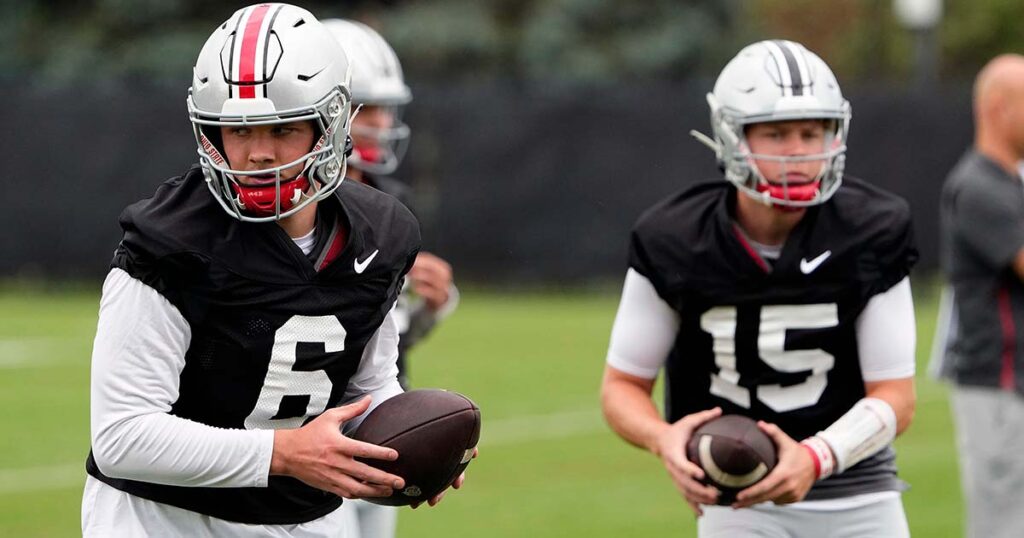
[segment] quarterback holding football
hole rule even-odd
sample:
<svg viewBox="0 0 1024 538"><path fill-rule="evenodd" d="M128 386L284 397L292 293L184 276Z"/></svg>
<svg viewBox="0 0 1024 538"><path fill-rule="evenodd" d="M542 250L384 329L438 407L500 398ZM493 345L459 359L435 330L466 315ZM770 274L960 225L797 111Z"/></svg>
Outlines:
<svg viewBox="0 0 1024 538"><path fill-rule="evenodd" d="M708 96L712 135L693 134L714 151L725 178L691 186L653 206L636 223L630 240L629 265L607 355L601 398L606 419L620 437L659 456L680 493L697 515L700 537L757 536L819 538L829 536L903 537L909 534L900 494L906 485L897 478L892 440L910 423L914 411L915 324L908 272L917 258L907 202L843 172L851 110L829 65L795 41L772 40L750 44L725 66ZM704 483L705 473L684 454L693 431L723 413L753 417L777 447L778 463L762 480L738 492L731 507L718 506L720 491ZM664 418L650 397L659 371L666 373Z"/></svg>
<svg viewBox="0 0 1024 538"><path fill-rule="evenodd" d="M419 224L395 198L357 182L344 180L350 151L351 69L339 42L310 12L292 5L271 3L243 7L215 29L198 55L187 103L200 163L160 185L153 196L129 206L119 218L124 232L104 284L92 360L91 399L91 443L82 508L83 536L337 536L342 524L341 499L390 496L406 487L403 479L366 462L399 458L394 449L354 440L341 433L354 430L370 408L403 391L397 378L398 330L393 311L403 282L420 248Z"/></svg>

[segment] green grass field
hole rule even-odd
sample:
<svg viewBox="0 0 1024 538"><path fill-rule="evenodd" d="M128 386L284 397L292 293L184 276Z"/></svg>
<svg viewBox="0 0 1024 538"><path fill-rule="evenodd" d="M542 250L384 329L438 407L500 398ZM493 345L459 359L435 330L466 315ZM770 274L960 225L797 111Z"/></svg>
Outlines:
<svg viewBox="0 0 1024 538"><path fill-rule="evenodd" d="M598 406L598 390L607 340L617 300L616 293L553 295L479 292L466 290L460 310L413 354L412 379L417 386L451 388L473 397L481 407L484 419L480 458L470 466L465 489L450 494L438 508L402 511L398 536L578 537L663 536L695 536L694 520L655 458L620 441L603 425ZM79 533L80 502L89 434L88 392L89 358L97 311L97 292L0 292L0 423L5 433L0 442L0 536L72 536ZM930 287L917 296L919 354L917 415L911 428L897 443L901 476L913 486L903 497L914 536L960 537L963 518L952 429L945 388L924 376L925 362L933 330L935 297Z"/></svg>

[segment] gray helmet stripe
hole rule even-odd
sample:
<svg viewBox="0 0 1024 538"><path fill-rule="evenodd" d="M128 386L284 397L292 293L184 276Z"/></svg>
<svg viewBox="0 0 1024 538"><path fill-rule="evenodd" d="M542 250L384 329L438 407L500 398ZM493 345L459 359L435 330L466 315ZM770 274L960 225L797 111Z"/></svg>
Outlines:
<svg viewBox="0 0 1024 538"><path fill-rule="evenodd" d="M790 43L780 40L774 42L780 49L785 59L788 69L790 75L792 95L803 95L803 80L801 76L801 70L797 62L796 57L793 52L789 47Z"/></svg>
<svg viewBox="0 0 1024 538"><path fill-rule="evenodd" d="M765 41L764 43L769 52L769 56L775 64L778 70L779 82L781 86L782 96L792 95L792 76L783 52L780 46L774 41Z"/></svg>
<svg viewBox="0 0 1024 538"><path fill-rule="evenodd" d="M813 95L813 81L810 72L809 64L807 58L807 49L797 43L790 41L785 41L786 45L792 52L796 61L800 74L803 90Z"/></svg>

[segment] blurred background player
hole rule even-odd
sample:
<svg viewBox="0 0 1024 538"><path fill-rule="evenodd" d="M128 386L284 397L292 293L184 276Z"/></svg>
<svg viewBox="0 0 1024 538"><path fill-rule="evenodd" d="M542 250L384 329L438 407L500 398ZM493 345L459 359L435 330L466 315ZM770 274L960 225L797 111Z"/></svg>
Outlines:
<svg viewBox="0 0 1024 538"><path fill-rule="evenodd" d="M371 406L403 391L397 379L398 330L392 313L400 283L419 250L419 226L410 212L393 198L358 183L344 181L350 114L348 63L337 41L309 11L285 4L259 4L240 9L211 34L197 60L187 103L201 162L183 175L164 182L152 196L126 208L120 220L124 233L104 285L92 359L91 400L91 448L82 503L82 533L86 536L336 536L342 524L341 498L389 495L405 481L354 459L396 459L394 450L355 441L341 434L341 428L354 428Z"/></svg>
<svg viewBox="0 0 1024 538"><path fill-rule="evenodd" d="M390 176L400 164L409 142L410 129L402 120L403 107L411 101L413 95L404 81L402 69L395 52L379 33L363 23L347 20L330 19L324 23L342 44L351 61L354 111L351 130L354 146L347 177L374 187L397 198L411 208L412 192L408 184ZM457 306L459 295L453 281L452 268L444 259L427 252L420 252L408 277L407 288L400 298L397 315L401 333L399 367L402 386L408 386L406 352L432 330L435 324L453 312Z"/></svg>
<svg viewBox="0 0 1024 538"><path fill-rule="evenodd" d="M693 133L714 150L727 179L701 183L672 196L647 211L633 228L628 272L612 332L602 389L603 410L610 425L622 438L659 456L683 497L699 517L698 534L704 538L741 536L800 537L844 536L901 537L909 535L891 441L908 426L914 411L915 323L908 273L916 257L907 202L866 183L843 176L850 109L829 66L799 43L777 40L750 44L725 66L708 98L714 139ZM778 447L779 463L762 481L738 493L732 507L714 506L720 492L699 482L704 472L685 458L683 449L695 428L724 412L756 418ZM666 374L666 410L662 419L651 398L655 378L663 367Z"/></svg>
<svg viewBox="0 0 1024 538"><path fill-rule="evenodd" d="M951 315L939 320L940 345L941 372L953 382L952 399L960 456L961 478L967 512L967 537L1006 538L1024 533L1024 455L1024 349L1018 328L1024 323L1024 192L1018 167L1024 152L1024 55L1002 55L989 62L977 76L974 88L975 142L950 173L943 188L941 210L942 267L952 288Z"/></svg>
<svg viewBox="0 0 1024 538"><path fill-rule="evenodd" d="M413 193L407 184L390 176L399 166L409 144L410 128L402 120L402 110L412 99L411 91L404 81L401 65L393 49L380 34L365 24L353 20L331 19L323 22L342 45L352 67L353 114L351 131L354 148L346 178L363 183L393 196L410 208ZM408 351L456 308L459 295L453 281L452 268L444 259L427 252L420 252L408 274L394 313L400 332L398 365L400 383L408 389ZM397 508L372 504L364 501L355 501L344 505L347 529L352 537L373 538L394 537L397 519Z"/></svg>

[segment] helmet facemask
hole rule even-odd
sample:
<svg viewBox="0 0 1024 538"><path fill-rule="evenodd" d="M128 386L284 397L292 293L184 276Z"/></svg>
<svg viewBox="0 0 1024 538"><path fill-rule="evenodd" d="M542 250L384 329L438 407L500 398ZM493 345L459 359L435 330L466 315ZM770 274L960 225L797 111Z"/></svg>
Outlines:
<svg viewBox="0 0 1024 538"><path fill-rule="evenodd" d="M308 11L292 5L271 3L253 5L238 10L212 33L197 58L187 104L200 162L208 188L221 207L232 217L249 222L263 222L284 219L332 194L344 179L349 140L349 118L351 111L351 66L342 48L327 29ZM313 126L313 139L309 148L289 146L287 155L277 155L292 161L259 170L242 170L248 163L227 161L220 129L280 125L307 121Z"/></svg>
<svg viewBox="0 0 1024 538"><path fill-rule="evenodd" d="M337 138L331 134L347 131L347 119L350 107L348 97L343 88L337 88L310 108L281 111L275 114L234 116L201 112L197 110L190 95L188 102L189 110L201 165L209 188L222 207L233 216L243 221L260 222L279 220L294 214L315 201L327 197L339 186L345 175L345 148L337 148L331 141ZM298 121L313 121L318 138L307 153L291 162L260 170L245 170L233 169L224 157L222 143L207 136L207 130L231 127L285 124ZM300 173L292 177L284 177L285 171L300 164L304 165ZM260 178L244 182L239 180L240 177Z"/></svg>
<svg viewBox="0 0 1024 538"><path fill-rule="evenodd" d="M364 172L377 175L391 175L399 166L408 146L411 130L402 120L404 108L412 99L412 92L405 83L401 64L391 45L375 30L367 25L353 20L332 19L323 22L345 50L352 68L352 101L358 105L351 123L355 147L351 160L352 167ZM388 121L354 121L360 114L367 115L387 114Z"/></svg>
<svg viewBox="0 0 1024 538"><path fill-rule="evenodd" d="M375 127L358 124L355 120L366 105L358 105L351 120L351 133L354 140L354 149L351 159L351 165L355 168L371 174L384 175L393 173L399 166L407 150L411 131L408 125L401 121L405 105L374 105L384 110L377 113L389 114L392 124L388 127Z"/></svg>

